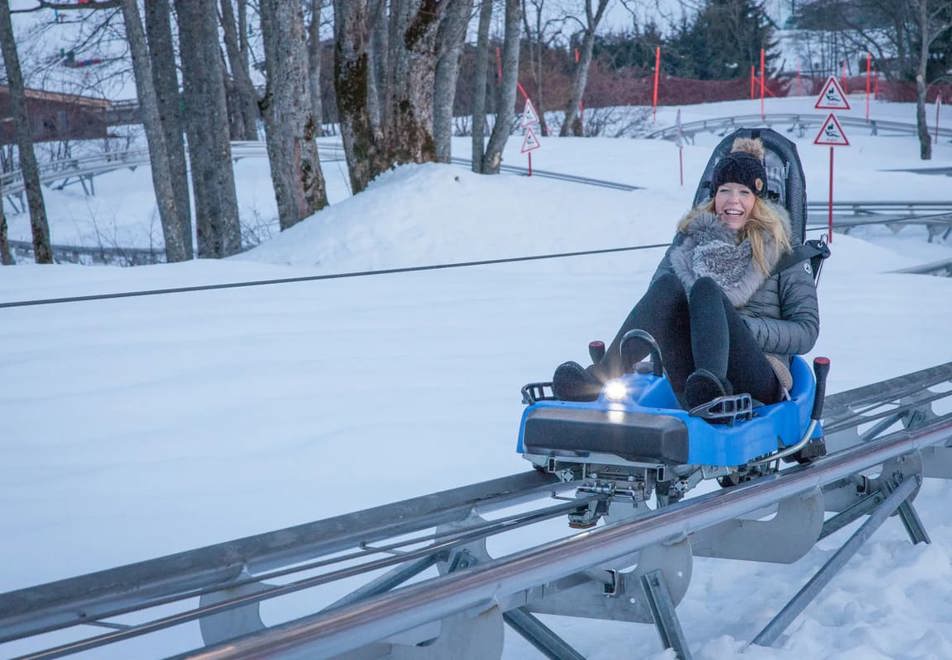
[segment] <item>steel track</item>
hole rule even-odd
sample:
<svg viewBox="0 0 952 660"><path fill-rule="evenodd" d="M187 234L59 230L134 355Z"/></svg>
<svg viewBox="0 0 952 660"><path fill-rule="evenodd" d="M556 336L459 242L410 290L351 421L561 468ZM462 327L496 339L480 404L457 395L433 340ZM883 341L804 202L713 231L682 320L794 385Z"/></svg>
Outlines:
<svg viewBox="0 0 952 660"><path fill-rule="evenodd" d="M322 573L255 593L221 599L212 606L201 606L28 657L53 657L97 647L303 589L418 559L438 560L450 548L563 514L581 503L574 499L475 525L462 532L419 534L423 531L457 520L474 510L486 512L554 495L573 488L539 472L527 472L282 530L0 595L0 643L79 625L119 626L107 619L161 605L212 594L226 584L232 589L321 569ZM828 435L856 429L863 424L878 423L881 432L902 421L925 403L952 396L952 390L933 392L929 389L952 382L952 362L834 395L826 398L825 428ZM387 539L416 534L413 538L387 543ZM350 550L345 556L328 556ZM383 559L368 559L383 554Z"/></svg>

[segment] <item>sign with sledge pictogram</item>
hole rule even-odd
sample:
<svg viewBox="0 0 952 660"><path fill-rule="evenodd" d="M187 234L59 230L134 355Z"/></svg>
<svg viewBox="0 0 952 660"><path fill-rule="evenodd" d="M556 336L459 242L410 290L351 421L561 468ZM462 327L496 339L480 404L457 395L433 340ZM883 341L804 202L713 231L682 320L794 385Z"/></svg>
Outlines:
<svg viewBox="0 0 952 660"><path fill-rule="evenodd" d="M524 110L521 116L520 125L521 128L528 128L535 125L539 125L540 121L537 113L530 99L526 98Z"/></svg>
<svg viewBox="0 0 952 660"><path fill-rule="evenodd" d="M521 153L527 153L532 151L541 147L541 144L533 131L531 127L526 127L526 132L521 149Z"/></svg>
<svg viewBox="0 0 952 660"><path fill-rule="evenodd" d="M830 76L823 87L817 99L815 109L844 110L849 110L850 106L846 96L841 86L834 76Z"/></svg>
<svg viewBox="0 0 952 660"><path fill-rule="evenodd" d="M845 135L842 128L834 114L831 112L824 122L813 143L819 145L838 146L849 146L849 142Z"/></svg>

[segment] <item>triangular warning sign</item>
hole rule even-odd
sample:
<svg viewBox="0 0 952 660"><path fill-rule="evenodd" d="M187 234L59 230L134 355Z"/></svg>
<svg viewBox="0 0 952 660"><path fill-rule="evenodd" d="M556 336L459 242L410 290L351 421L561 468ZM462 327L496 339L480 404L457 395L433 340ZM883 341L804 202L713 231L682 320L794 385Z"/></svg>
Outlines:
<svg viewBox="0 0 952 660"><path fill-rule="evenodd" d="M523 112L521 116L520 125L521 128L527 128L535 125L539 125L540 123L538 115L530 99L527 98Z"/></svg>
<svg viewBox="0 0 952 660"><path fill-rule="evenodd" d="M821 128L813 143L819 145L840 146L848 146L849 143L841 126L833 113L830 113Z"/></svg>
<svg viewBox="0 0 952 660"><path fill-rule="evenodd" d="M521 153L526 153L541 147L541 144L533 131L531 127L526 127L526 131L523 143L521 149Z"/></svg>
<svg viewBox="0 0 952 660"><path fill-rule="evenodd" d="M830 76L827 80L818 97L815 106L818 109L843 110L849 110L850 108L846 95L834 76Z"/></svg>

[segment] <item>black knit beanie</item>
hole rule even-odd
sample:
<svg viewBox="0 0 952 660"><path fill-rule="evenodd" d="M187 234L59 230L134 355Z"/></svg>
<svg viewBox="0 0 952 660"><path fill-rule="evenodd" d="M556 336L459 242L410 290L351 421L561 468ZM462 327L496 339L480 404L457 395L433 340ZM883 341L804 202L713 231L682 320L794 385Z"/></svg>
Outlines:
<svg viewBox="0 0 952 660"><path fill-rule="evenodd" d="M760 159L745 151L733 151L726 156L719 160L715 166L712 177L712 191L715 195L718 188L724 183L738 183L744 185L757 195L763 197L766 193L766 171Z"/></svg>

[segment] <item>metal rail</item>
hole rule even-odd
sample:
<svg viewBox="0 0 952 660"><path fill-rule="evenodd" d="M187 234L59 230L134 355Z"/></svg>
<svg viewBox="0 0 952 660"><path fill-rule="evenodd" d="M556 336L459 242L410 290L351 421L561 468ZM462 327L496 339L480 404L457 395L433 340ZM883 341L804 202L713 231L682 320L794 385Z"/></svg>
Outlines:
<svg viewBox="0 0 952 660"><path fill-rule="evenodd" d="M952 439L952 414L941 417L926 429L901 431L878 440L834 454L804 469L791 470L666 507L629 522L616 523L505 557L490 563L416 584L322 615L306 617L270 628L260 633L190 653L189 657L212 659L255 657L306 650L315 657L330 657L433 621L466 611L483 611L519 599L519 594L557 578L586 570L656 544L673 541L704 529L748 514L785 499L814 492L823 486L917 450Z"/></svg>
<svg viewBox="0 0 952 660"><path fill-rule="evenodd" d="M399 552L404 545L371 545L381 540L460 520L476 509L491 510L572 488L573 484L556 483L552 477L533 471L260 535L0 595L0 643L81 624L100 625L122 628L115 632L42 653L36 657L50 657L120 639L258 602L262 599L323 583L335 576L335 572L301 580L291 586L275 588L260 583L265 580L319 567L332 567L340 558L313 560L348 548L361 548L344 558L362 557L377 552ZM878 420L876 434L916 413L914 407L951 394L947 392L930 393L928 388L952 381L952 362L827 397L826 433L842 433L863 423ZM407 577L407 565L415 558L429 566L434 560L434 548L454 547L468 539L485 537L508 519L504 518L467 528L460 533L443 531L431 537L412 539L413 543L432 541L434 545L414 550L415 554L394 555L387 563L404 565L334 606L338 608L397 585ZM221 593L224 588L229 594L201 607L132 627L103 620L110 617L192 597ZM838 527L869 511L853 505L839 517ZM929 424L929 431L945 432L950 422L947 416ZM860 447L871 446L872 432L856 439ZM380 562L341 569L348 575ZM538 509L527 514L526 521L547 511ZM571 503L549 508L562 510ZM512 522L522 524L516 515Z"/></svg>
<svg viewBox="0 0 952 660"><path fill-rule="evenodd" d="M673 140L677 138L678 133L690 137L699 132L721 132L726 133L737 128L775 127L779 124L789 124L788 132L798 131L802 136L807 127L820 127L828 116L824 114L800 113L770 113L763 116L756 114L704 119L684 123L679 126L670 126L648 133L645 137L651 139L662 139ZM863 118L845 115L837 118L843 126L868 129L871 135L877 135L881 132L906 135L916 135L918 130L915 123L902 122L890 120L872 119L868 122ZM939 128L939 136L952 138L952 128Z"/></svg>
<svg viewBox="0 0 952 660"><path fill-rule="evenodd" d="M465 517L473 508L489 510L571 487L558 482L552 476L530 471L293 527L67 579L0 595L0 643L109 616L150 600L232 582L244 572L265 571L308 560L337 551L428 528Z"/></svg>

